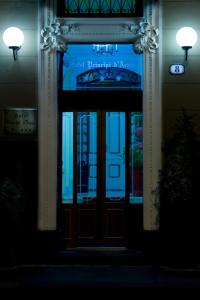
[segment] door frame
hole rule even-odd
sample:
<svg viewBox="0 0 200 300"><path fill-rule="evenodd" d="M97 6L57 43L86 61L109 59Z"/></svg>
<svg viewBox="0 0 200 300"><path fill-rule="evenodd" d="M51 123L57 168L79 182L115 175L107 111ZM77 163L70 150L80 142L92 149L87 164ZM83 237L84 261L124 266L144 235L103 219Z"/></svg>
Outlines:
<svg viewBox="0 0 200 300"><path fill-rule="evenodd" d="M37 226L39 231L55 231L57 228L57 177L58 123L57 80L57 64L56 49L39 50L38 45L38 71L38 95L39 99L38 106L38 117L39 161L38 222ZM148 46L144 51L144 83L143 106L143 125L144 131L143 135L144 149L144 212L143 214L144 218L143 229L148 232L157 230L159 225L157 222L157 210L155 206L156 196L156 190L159 177L159 171L161 167L161 143L162 121L161 89L162 77L162 45L160 38L159 49L155 54L148 51ZM106 36L102 34L101 20L86 20L88 25L85 26L83 20L79 20L79 26L80 32L76 31L77 27L73 20L69 20L69 27L71 31L67 37L68 42L75 41L79 37L84 42L105 42L114 43L120 39L123 42L127 42L134 41L134 35L130 30L134 24L134 19L116 19L108 20ZM144 18L148 20L154 27L159 28L161 36L162 28L162 4L160 0L144 0ZM40 31L46 26L51 26L56 18L56 0L44 0L40 12L40 17L38 21L38 31ZM122 35L122 29L124 30Z"/></svg>

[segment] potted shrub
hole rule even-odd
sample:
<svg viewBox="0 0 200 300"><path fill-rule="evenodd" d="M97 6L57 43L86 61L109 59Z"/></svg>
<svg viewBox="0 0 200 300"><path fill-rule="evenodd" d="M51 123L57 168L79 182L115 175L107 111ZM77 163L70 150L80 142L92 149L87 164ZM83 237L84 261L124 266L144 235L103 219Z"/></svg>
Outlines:
<svg viewBox="0 0 200 300"><path fill-rule="evenodd" d="M16 264L17 262L18 251L20 247L22 235L24 228L24 198L22 190L18 186L14 181L9 178L6 178L0 182L0 231L1 241L2 241L0 250L1 252L1 258L0 265L12 266Z"/></svg>
<svg viewBox="0 0 200 300"><path fill-rule="evenodd" d="M184 266L192 264L198 264L198 256L197 258L198 249L197 236L199 224L199 187L198 176L200 168L199 145L197 135L195 131L194 116L190 116L183 108L180 115L177 119L172 137L165 144L164 149L164 156L163 167L160 173L160 179L158 188L159 194L159 218L162 252L168 263L179 266Z"/></svg>

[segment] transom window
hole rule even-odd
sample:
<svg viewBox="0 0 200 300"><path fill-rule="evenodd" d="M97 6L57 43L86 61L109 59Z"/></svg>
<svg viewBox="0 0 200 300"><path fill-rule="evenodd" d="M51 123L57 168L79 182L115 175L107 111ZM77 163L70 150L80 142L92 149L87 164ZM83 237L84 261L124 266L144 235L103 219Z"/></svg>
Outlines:
<svg viewBox="0 0 200 300"><path fill-rule="evenodd" d="M122 16L133 16L142 17L143 13L143 1L141 0L137 1L137 0L94 0L58 0L58 16L61 17L73 16L75 17L84 16L89 17L93 16L97 17L108 16L115 16L117 17Z"/></svg>
<svg viewBox="0 0 200 300"><path fill-rule="evenodd" d="M142 72L143 68L143 56L134 53L131 44L69 44L67 51L62 57L61 61L61 88L62 91L77 90L143 90L143 76Z"/></svg>

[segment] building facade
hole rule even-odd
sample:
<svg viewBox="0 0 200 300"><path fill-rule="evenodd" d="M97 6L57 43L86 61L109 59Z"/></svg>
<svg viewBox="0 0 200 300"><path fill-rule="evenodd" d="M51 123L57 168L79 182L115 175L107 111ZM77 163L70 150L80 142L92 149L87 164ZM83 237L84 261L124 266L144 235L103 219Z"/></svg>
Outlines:
<svg viewBox="0 0 200 300"><path fill-rule="evenodd" d="M198 72L199 68L199 41L189 53L189 60L185 63L184 52L176 43L176 31L182 27L191 26L199 33L199 1L179 1L144 1L142 15L133 17L123 14L114 18L105 16L84 17L62 16L57 9L57 1L0 1L0 29L1 37L6 27L15 26L22 28L25 37L23 45L18 54L18 58L14 62L11 51L2 42L0 49L0 140L2 147L1 161L2 167L1 177L10 176L24 188L27 201L26 205L27 225L30 230L49 236L57 234L65 241L61 246L65 248L86 245L107 245L116 246L127 244L133 247L145 236L154 236L160 227L157 221L158 214L155 204L157 200L156 192L162 161L162 142L171 135L173 124L183 106L188 111L195 111L198 125L199 105L197 99L200 89ZM127 46L142 45L142 40L137 37L144 37L141 58L142 88L116 88L112 80L110 87L94 86L83 84L83 76L94 76L91 71L98 68L99 76L106 76L106 71L113 67L105 65L106 59L98 65L92 65L92 58L85 56L87 67L78 74L78 90L67 91L63 87L63 74L67 59L62 51L67 43L67 53L72 53L73 45L80 47L89 45L98 47L113 45L118 51L122 45ZM142 199L141 203L131 203L129 183L131 172L128 168L131 159L129 150L131 139L130 131L134 130L128 122L131 112L139 112L143 117L142 133L143 151ZM127 136L120 151L128 157L123 171L123 162L111 162L109 168L112 180L121 173L120 182L115 181L116 186L124 182L124 194L110 194L105 186L108 179L105 163L114 158L106 152L106 146L109 142L106 138L107 131L114 135L116 128L123 132L120 136L120 140L123 144L123 136ZM80 124L85 112L87 117L82 125L88 128L87 138L95 140L96 148L90 148L89 152L98 152L96 158L90 154L87 158L92 166L90 180L86 175L80 160L71 157L80 155L80 148L85 145L77 139L77 133L82 128ZM17 113L19 120L27 110L29 113L28 122L38 125L36 129L33 125L22 127L22 132L12 132L13 115ZM81 169L72 179L71 190L73 201L67 204L64 200L64 186L77 167ZM73 117L78 125L73 134L73 138L64 141L63 131L71 131L68 119ZM173 64L184 64L185 71L184 75L171 75L168 68ZM112 66L120 69L120 76L125 76L124 56L116 61L121 61L122 66ZM96 194L88 193L93 181L96 186ZM80 193L89 203L77 202ZM65 173L63 165L67 167L73 159L72 167ZM109 196L115 202L108 203L104 200ZM69 153L68 160L63 158L63 152ZM93 129L97 132L96 137L90 135ZM103 199L99 205L94 198ZM66 150L72 143L74 147L72 150ZM89 113L93 122L87 122ZM148 33L153 40L153 43L148 40ZM127 104L124 103L123 97L127 97ZM81 105L83 98L89 99ZM144 21L147 21L148 27L144 27ZM118 142L114 139L113 148ZM84 63L84 56L79 63ZM133 60L139 60L133 55ZM78 52L73 55L81 56ZM116 101L112 102L113 97Z"/></svg>

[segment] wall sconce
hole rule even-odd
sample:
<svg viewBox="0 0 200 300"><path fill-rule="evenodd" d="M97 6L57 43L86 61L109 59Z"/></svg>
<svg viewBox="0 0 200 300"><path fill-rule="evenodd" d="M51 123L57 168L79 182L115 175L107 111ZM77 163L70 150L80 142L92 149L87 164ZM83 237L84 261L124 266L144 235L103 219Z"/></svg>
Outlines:
<svg viewBox="0 0 200 300"><path fill-rule="evenodd" d="M197 34L195 30L193 28L189 27L184 27L179 30L178 31L176 35L176 40L179 46L183 47L182 48L185 52L185 60L187 61L188 56L188 52L195 44L197 40Z"/></svg>
<svg viewBox="0 0 200 300"><path fill-rule="evenodd" d="M17 58L17 53L18 51L21 47L23 43L24 39L24 35L22 31L19 28L15 27L8 27L4 32L3 36L3 40L7 47L8 45L9 49L12 49L13 51L13 55L15 61Z"/></svg>

